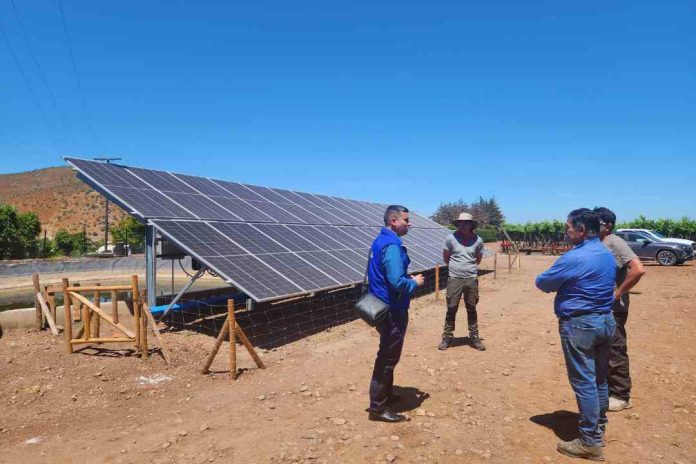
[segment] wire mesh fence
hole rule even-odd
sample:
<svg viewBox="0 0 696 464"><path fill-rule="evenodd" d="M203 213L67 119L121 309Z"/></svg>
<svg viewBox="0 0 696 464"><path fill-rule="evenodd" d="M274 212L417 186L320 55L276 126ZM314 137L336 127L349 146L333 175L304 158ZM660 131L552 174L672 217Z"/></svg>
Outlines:
<svg viewBox="0 0 696 464"><path fill-rule="evenodd" d="M184 295L162 321L174 332L188 330L212 336L216 336L221 330L227 314L227 302L229 298L234 300L236 322L254 345L265 349L269 349L287 344L355 319L354 305L363 293L363 285L356 285L279 301L256 303L231 289L217 289L191 293ZM447 267L438 270L432 269L423 272L426 284L415 291L414 298L434 292L437 286L434 275L438 274L439 288L444 289L447 279ZM158 297L158 305L166 305L171 300L171 296Z"/></svg>

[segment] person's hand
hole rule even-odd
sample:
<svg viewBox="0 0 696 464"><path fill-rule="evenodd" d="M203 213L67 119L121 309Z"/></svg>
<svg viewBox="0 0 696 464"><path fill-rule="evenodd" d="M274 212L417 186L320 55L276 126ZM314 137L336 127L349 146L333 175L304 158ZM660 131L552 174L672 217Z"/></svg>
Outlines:
<svg viewBox="0 0 696 464"><path fill-rule="evenodd" d="M615 300L620 300L621 296L622 296L621 293L617 287L614 292L614 296Z"/></svg>
<svg viewBox="0 0 696 464"><path fill-rule="evenodd" d="M420 287L424 285L424 278L422 274L419 274L411 277L416 282L418 287Z"/></svg>

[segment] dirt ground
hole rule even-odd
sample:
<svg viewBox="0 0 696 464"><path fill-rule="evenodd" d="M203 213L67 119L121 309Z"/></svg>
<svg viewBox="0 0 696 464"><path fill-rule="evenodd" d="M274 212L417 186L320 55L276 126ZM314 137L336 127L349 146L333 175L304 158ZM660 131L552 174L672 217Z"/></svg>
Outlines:
<svg viewBox="0 0 696 464"><path fill-rule="evenodd" d="M463 344L442 352L437 350L444 313L444 301L429 295L414 301L403 357L396 371L397 392L407 398L394 409L406 412L412 420L397 424L368 422L366 413L368 384L379 338L359 319L260 354L269 368L258 370L240 346L239 367L244 369L237 381L230 381L225 371L227 343L213 366L218 373L204 376L199 372L214 338L186 332L164 334L176 366L167 368L158 355L145 360L112 352L67 354L63 338L25 330L5 332L0 342L0 462L7 463L337 463L472 463L485 462L510 463L577 462L556 453L556 440L576 437L577 407L566 377L551 296L535 290L532 278L551 264L554 257L523 256L522 270L508 273L506 269L482 277L479 319L487 351L481 353ZM635 408L610 415L606 452L609 463L696 463L696 351L695 264L669 268L652 266L633 294L628 326ZM461 308L458 335L464 337L465 311Z"/></svg>

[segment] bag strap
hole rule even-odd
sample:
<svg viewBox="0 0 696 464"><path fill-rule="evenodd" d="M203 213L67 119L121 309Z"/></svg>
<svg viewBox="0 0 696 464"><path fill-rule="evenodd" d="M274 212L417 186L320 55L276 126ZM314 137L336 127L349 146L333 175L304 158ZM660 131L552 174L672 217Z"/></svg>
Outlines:
<svg viewBox="0 0 696 464"><path fill-rule="evenodd" d="M372 252L371 247L368 251L367 262L366 270L364 275L363 284L363 294L368 292L367 291L367 280L370 262L371 256L372 256Z"/></svg>

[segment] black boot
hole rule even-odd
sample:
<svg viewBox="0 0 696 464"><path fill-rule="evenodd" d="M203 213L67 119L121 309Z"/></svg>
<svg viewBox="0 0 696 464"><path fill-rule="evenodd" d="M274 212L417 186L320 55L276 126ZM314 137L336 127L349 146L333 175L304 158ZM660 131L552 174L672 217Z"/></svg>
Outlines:
<svg viewBox="0 0 696 464"><path fill-rule="evenodd" d="M394 422L398 422L405 421L407 418L403 415L395 413L389 409L386 408L380 411L369 410L369 420L373 421Z"/></svg>
<svg viewBox="0 0 696 464"><path fill-rule="evenodd" d="M447 350L450 346L452 340L452 336L444 336L443 335L442 340L438 346L438 350Z"/></svg>
<svg viewBox="0 0 696 464"><path fill-rule="evenodd" d="M475 349L479 351L485 351L486 349L484 345L479 337L478 332L472 332L469 337L470 339L470 345Z"/></svg>

